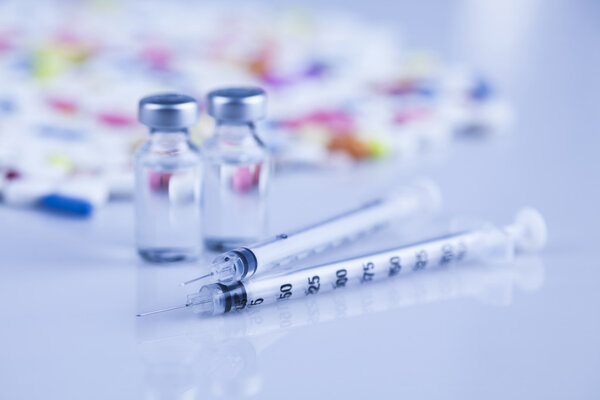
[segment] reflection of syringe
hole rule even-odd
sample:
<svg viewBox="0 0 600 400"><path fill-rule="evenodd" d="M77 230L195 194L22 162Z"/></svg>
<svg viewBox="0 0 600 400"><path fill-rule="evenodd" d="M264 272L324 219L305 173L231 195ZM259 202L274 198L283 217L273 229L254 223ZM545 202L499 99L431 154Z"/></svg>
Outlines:
<svg viewBox="0 0 600 400"><path fill-rule="evenodd" d="M245 247L235 249L222 254L213 261L209 273L183 283L185 285L205 278L209 282L218 282L227 284L249 278L255 274L264 273L312 254L317 253L355 239L369 232L386 225L398 219L415 215L419 212L435 209L439 206L440 198L437 186L430 181L423 180L402 189L392 196L372 201L360 207L318 223L292 232L278 235L271 239Z"/></svg>
<svg viewBox="0 0 600 400"><path fill-rule="evenodd" d="M542 247L546 240L546 227L542 216L534 209L525 209L518 213L514 223L503 228L487 227L446 236L415 244L342 261L304 269L285 275L245 282L237 282L228 286L218 283L203 286L198 293L188 296L188 302L182 306L137 315L142 316L179 308L190 308L204 315L213 315L226 313L231 311L262 306L304 296L308 296L349 286L353 286L402 274L459 261L467 258L503 262L511 260L515 250L534 251Z"/></svg>

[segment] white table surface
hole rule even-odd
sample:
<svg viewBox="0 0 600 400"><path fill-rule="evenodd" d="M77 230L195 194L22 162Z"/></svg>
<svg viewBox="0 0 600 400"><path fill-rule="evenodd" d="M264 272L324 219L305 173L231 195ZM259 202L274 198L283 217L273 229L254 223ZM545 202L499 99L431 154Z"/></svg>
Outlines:
<svg viewBox="0 0 600 400"><path fill-rule="evenodd" d="M253 397L262 399L351 398L600 398L600 267L598 263L600 110L597 102L600 91L600 4L592 1L572 2L511 1L515 10L506 13L492 3L465 1L452 3L428 1L421 4L354 2L348 8L404 26L408 45L432 48L449 58L459 58L490 73L519 114L516 126L505 136L486 140L457 142L442 161L421 166L417 172L436 180L443 191L445 216L462 215L481 217L498 223L509 222L516 208L533 204L545 215L549 229L549 244L540 254L520 258L514 266L496 267L476 265L425 274L376 287L346 292L343 297L327 296L252 315L202 320L184 311L138 320L136 312L185 302L186 291L176 284L200 271L195 265L159 267L142 264L133 250L132 203L112 203L88 220L70 219L41 212L0 207L0 399L188 399ZM401 184L407 177L389 179L359 171L341 176L281 175L274 181L271 212L272 231L298 225L355 203L386 186ZM330 255L336 257L409 239L420 231L410 224ZM477 10L492 10L487 17L475 16ZM391 308L388 293L395 293L397 304ZM346 318L335 315L346 307Z"/></svg>

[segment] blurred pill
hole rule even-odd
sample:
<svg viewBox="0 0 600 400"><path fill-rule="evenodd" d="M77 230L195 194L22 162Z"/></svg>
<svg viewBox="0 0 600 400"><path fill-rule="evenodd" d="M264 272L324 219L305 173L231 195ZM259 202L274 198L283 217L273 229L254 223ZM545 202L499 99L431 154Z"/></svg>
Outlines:
<svg viewBox="0 0 600 400"><path fill-rule="evenodd" d="M78 107L77 102L71 99L57 97L47 98L47 103L49 107L56 111L67 114L73 114L78 111Z"/></svg>
<svg viewBox="0 0 600 400"><path fill-rule="evenodd" d="M17 179L21 177L21 175L17 170L13 169L8 169L5 173L5 174L4 178L9 181Z"/></svg>
<svg viewBox="0 0 600 400"><path fill-rule="evenodd" d="M235 191L242 193L249 191L253 185L253 176L248 167L238 167L232 176L232 185Z"/></svg>
<svg viewBox="0 0 600 400"><path fill-rule="evenodd" d="M99 122L105 125L113 127L129 127L135 125L136 119L129 115L124 113L114 112L103 112L96 115Z"/></svg>
<svg viewBox="0 0 600 400"><path fill-rule="evenodd" d="M87 216L92 214L94 207L92 203L84 199L57 194L51 194L42 197L39 202L40 206L47 209L74 215Z"/></svg>
<svg viewBox="0 0 600 400"><path fill-rule="evenodd" d="M371 155L376 158L384 157L385 156L390 153L390 146L385 143L386 142L375 140L369 141L369 145L371 149Z"/></svg>
<svg viewBox="0 0 600 400"><path fill-rule="evenodd" d="M486 100L490 98L493 94L491 86L487 81L482 78L475 79L475 81L472 88L470 89L469 94L473 99L480 101Z"/></svg>
<svg viewBox="0 0 600 400"><path fill-rule="evenodd" d="M194 174L174 174L169 177L168 189L169 199L172 204L191 204L194 198L199 197L199 182Z"/></svg>
<svg viewBox="0 0 600 400"><path fill-rule="evenodd" d="M56 154L52 154L49 156L47 161L50 166L63 169L67 171L74 170L75 166L72 160L67 156L63 154L58 153Z"/></svg>
<svg viewBox="0 0 600 400"><path fill-rule="evenodd" d="M340 136L336 137L332 137L328 144L328 148L331 152L336 151L344 152L352 156L355 160L359 160L367 158L371 155L371 148L368 143L365 142L359 138L351 136Z"/></svg>

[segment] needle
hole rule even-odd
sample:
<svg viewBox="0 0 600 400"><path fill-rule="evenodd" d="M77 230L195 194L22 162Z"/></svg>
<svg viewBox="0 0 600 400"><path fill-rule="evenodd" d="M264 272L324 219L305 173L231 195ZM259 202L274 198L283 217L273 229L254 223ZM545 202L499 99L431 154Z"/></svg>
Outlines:
<svg viewBox="0 0 600 400"><path fill-rule="evenodd" d="M173 310L186 308L187 306L188 308L189 304L186 304L186 305L169 308L157 310L149 312L141 313L135 315L138 317L140 317L153 314L160 313Z"/></svg>
<svg viewBox="0 0 600 400"><path fill-rule="evenodd" d="M212 301L211 299L207 299L199 302L190 303L180 306L179 306L163 309L142 313L136 314L137 317L141 317L158 313L160 313L174 310L186 308L190 306L193 306L208 303Z"/></svg>
<svg viewBox="0 0 600 400"><path fill-rule="evenodd" d="M180 283L180 286L185 286L189 284L197 281L208 277L213 275L213 272L207 274L196 278L185 282Z"/></svg>

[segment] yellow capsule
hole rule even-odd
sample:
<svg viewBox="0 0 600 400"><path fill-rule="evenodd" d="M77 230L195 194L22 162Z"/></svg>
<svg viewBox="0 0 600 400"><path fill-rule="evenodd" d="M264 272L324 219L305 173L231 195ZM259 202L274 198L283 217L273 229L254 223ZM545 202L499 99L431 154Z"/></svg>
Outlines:
<svg viewBox="0 0 600 400"><path fill-rule="evenodd" d="M74 169L76 167L75 166L71 159L66 156L63 154L53 154L48 157L48 163L52 166L59 167L69 171Z"/></svg>

